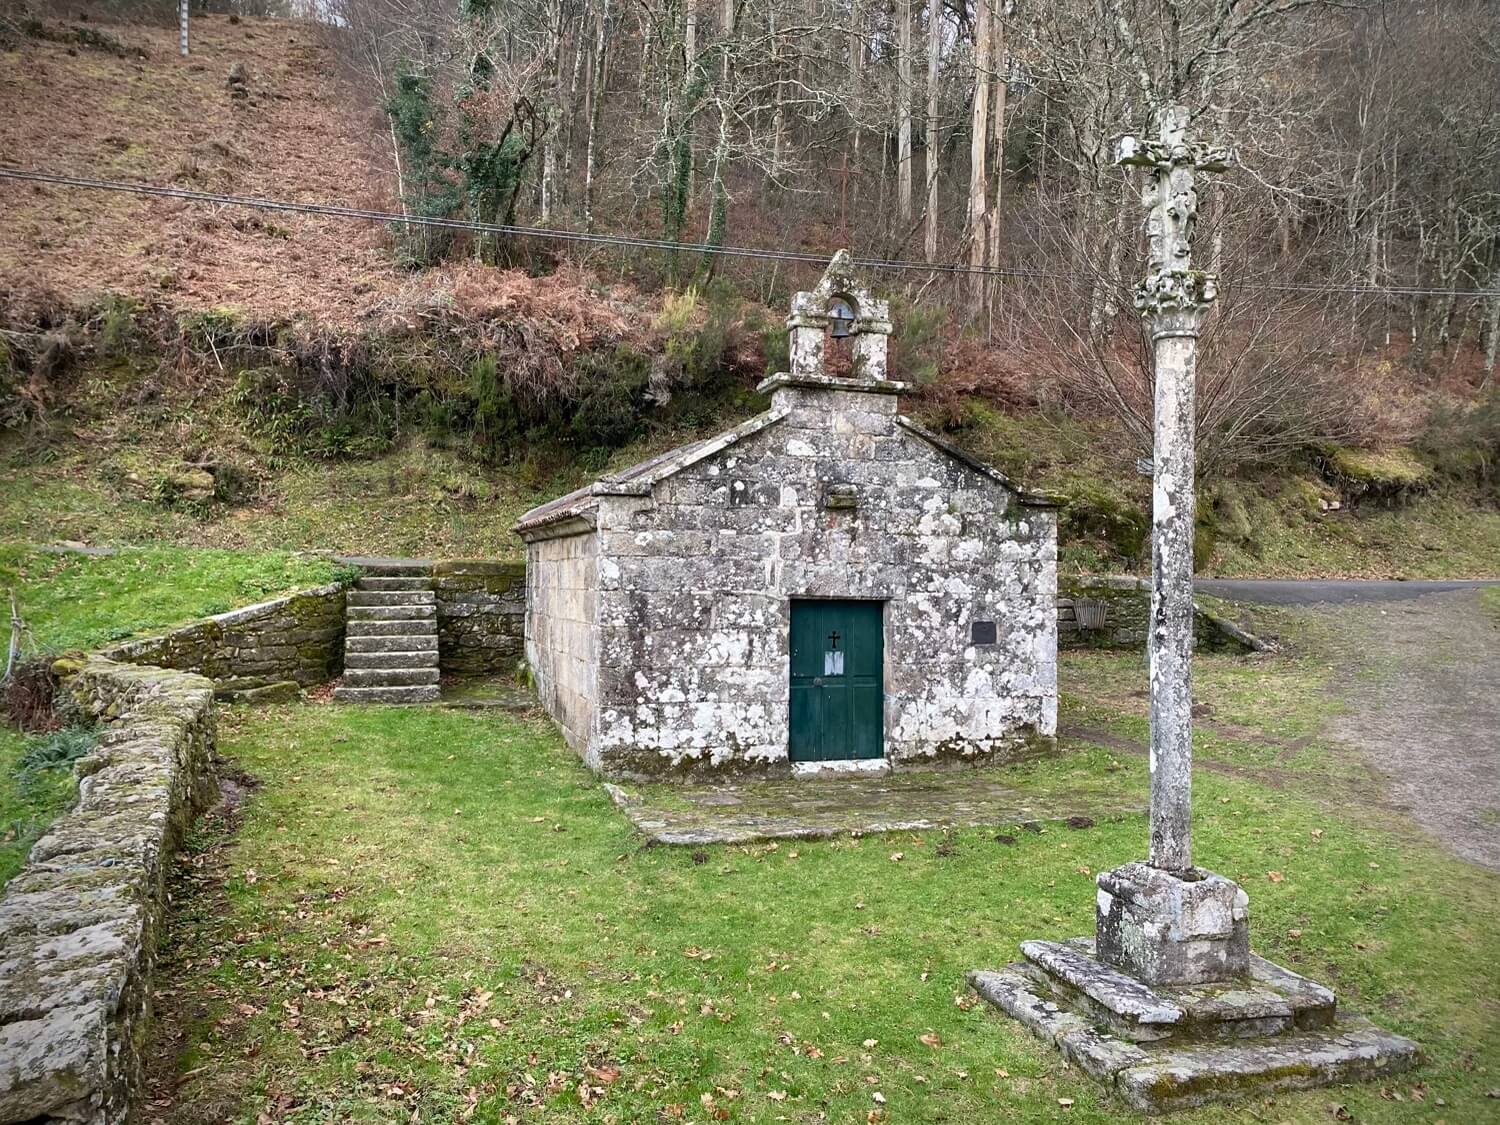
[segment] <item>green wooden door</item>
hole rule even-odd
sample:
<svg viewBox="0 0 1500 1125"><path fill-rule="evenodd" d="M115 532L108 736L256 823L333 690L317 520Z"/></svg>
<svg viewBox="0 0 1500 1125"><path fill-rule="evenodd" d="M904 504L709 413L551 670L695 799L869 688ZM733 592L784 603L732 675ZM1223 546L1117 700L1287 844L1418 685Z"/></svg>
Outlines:
<svg viewBox="0 0 1500 1125"><path fill-rule="evenodd" d="M881 603L868 601L793 600L791 610L791 662L789 754L792 763L883 758L883 644Z"/></svg>

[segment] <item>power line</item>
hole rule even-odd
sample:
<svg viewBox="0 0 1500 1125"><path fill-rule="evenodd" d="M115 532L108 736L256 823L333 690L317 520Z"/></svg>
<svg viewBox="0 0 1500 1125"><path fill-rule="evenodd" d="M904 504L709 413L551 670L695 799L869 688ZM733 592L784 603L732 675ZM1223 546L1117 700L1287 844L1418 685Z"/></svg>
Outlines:
<svg viewBox="0 0 1500 1125"><path fill-rule="evenodd" d="M825 264L829 257L813 253L693 243L543 227L485 223L467 220L412 215L332 204L315 204L200 191L192 189L47 173L0 165L0 178L53 186L105 191L198 203L429 228L542 239L554 241L816 265ZM1023 280L1089 280L1085 276L1029 267L981 267L952 262L934 263L904 259L853 258L854 265L868 269L987 276ZM1242 287L1254 291L1294 293L1334 293L1363 296L1446 296L1484 298L1500 296L1500 289L1443 289L1421 286L1332 285L1245 282Z"/></svg>

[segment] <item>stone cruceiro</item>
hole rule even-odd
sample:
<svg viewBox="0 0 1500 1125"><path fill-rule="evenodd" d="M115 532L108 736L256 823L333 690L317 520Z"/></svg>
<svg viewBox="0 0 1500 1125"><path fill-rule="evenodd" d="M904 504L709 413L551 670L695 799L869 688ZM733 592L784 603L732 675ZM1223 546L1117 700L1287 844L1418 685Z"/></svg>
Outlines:
<svg viewBox="0 0 1500 1125"><path fill-rule="evenodd" d="M1139 1110L1154 1113L1279 1090L1372 1078L1408 1069L1419 1059L1417 1045L1338 1009L1332 992L1250 952L1248 896L1235 882L1193 866L1191 822L1194 486L1195 368L1198 329L1215 293L1214 278L1192 271L1191 252L1196 210L1195 172L1223 167L1225 153L1187 140L1187 109L1173 105L1158 111L1159 138L1142 144L1126 138L1119 162L1149 170L1145 192L1152 273L1138 291L1137 304L1151 331L1155 355L1155 402L1152 595L1147 636L1151 703L1149 858L1097 875L1095 939L1021 944L1024 960L999 971L971 973L974 990Z"/></svg>

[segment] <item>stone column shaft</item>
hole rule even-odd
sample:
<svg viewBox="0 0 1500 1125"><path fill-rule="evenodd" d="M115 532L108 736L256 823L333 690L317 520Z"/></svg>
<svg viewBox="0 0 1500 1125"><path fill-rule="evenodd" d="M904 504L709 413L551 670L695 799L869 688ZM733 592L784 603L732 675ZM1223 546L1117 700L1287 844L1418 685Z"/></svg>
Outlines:
<svg viewBox="0 0 1500 1125"><path fill-rule="evenodd" d="M1122 139L1119 163L1149 171L1141 198L1147 209L1150 273L1136 292L1136 305L1151 331L1154 356L1153 549L1151 616L1148 644L1150 671L1150 866L1172 873L1192 869L1191 809L1193 602L1193 554L1195 507L1195 389L1197 338L1201 323L1215 297L1214 277L1192 269L1192 245L1196 214L1195 174L1199 170L1222 170L1228 157L1224 151L1187 140L1188 110L1170 105L1157 113L1158 136L1141 144L1133 138Z"/></svg>
<svg viewBox="0 0 1500 1125"><path fill-rule="evenodd" d="M1150 673L1150 865L1170 871L1191 869L1191 811L1193 599L1195 368L1196 334L1158 334L1154 344L1155 380L1153 488L1153 557L1150 631L1148 637Z"/></svg>

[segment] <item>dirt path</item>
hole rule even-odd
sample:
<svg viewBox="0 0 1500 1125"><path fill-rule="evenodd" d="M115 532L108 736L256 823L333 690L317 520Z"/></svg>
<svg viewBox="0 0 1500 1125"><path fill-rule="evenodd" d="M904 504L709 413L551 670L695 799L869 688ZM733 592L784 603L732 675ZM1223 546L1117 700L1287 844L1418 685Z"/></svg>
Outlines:
<svg viewBox="0 0 1500 1125"><path fill-rule="evenodd" d="M1390 803L1463 858L1500 871L1500 625L1480 607L1478 591L1471 589L1382 604L1329 607L1329 614L1346 619L1350 670L1335 687L1348 705L1331 726L1336 739L1359 754L1388 780Z"/></svg>

